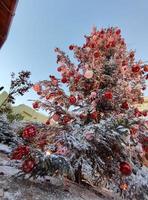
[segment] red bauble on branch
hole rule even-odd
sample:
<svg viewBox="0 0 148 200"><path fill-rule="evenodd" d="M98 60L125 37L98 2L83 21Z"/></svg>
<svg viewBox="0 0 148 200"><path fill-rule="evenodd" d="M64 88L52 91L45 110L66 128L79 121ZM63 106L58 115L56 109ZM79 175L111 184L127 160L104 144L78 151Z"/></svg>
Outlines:
<svg viewBox="0 0 148 200"><path fill-rule="evenodd" d="M30 125L26 127L23 131L22 135L23 139L29 139L35 136L36 136L37 132L36 127L32 125Z"/></svg>
<svg viewBox="0 0 148 200"><path fill-rule="evenodd" d="M140 71L140 66L138 65L136 65L132 67L132 72L137 73Z"/></svg>
<svg viewBox="0 0 148 200"><path fill-rule="evenodd" d="M120 165L120 172L124 175L128 176L131 175L132 171L132 169L131 165L127 162L121 162Z"/></svg>
<svg viewBox="0 0 148 200"><path fill-rule="evenodd" d="M144 71L147 72L148 72L148 65L145 65L144 67Z"/></svg>
<svg viewBox="0 0 148 200"><path fill-rule="evenodd" d="M62 83L67 83L68 81L69 80L65 77L64 76L61 80Z"/></svg>
<svg viewBox="0 0 148 200"><path fill-rule="evenodd" d="M121 106L122 109L128 110L129 108L129 106L127 102L123 102Z"/></svg>
<svg viewBox="0 0 148 200"><path fill-rule="evenodd" d="M41 91L41 86L39 84L35 84L33 87L34 91L39 92Z"/></svg>
<svg viewBox="0 0 148 200"><path fill-rule="evenodd" d="M33 169L34 168L36 163L35 164L35 160L30 158L30 159L25 160L23 164L22 165L22 170L26 173L30 173Z"/></svg>
<svg viewBox="0 0 148 200"><path fill-rule="evenodd" d="M40 108L39 107L39 103L38 102L34 102L32 105L34 109Z"/></svg>
<svg viewBox="0 0 148 200"><path fill-rule="evenodd" d="M23 146L19 146L12 152L11 159L20 160L24 157L22 156L27 156L30 152L30 148L27 146L21 145Z"/></svg>
<svg viewBox="0 0 148 200"><path fill-rule="evenodd" d="M104 98L108 100L112 100L113 96L111 91L106 91L104 94Z"/></svg>
<svg viewBox="0 0 148 200"><path fill-rule="evenodd" d="M69 103L72 105L76 104L77 99L76 98L75 96L71 95L69 98Z"/></svg>

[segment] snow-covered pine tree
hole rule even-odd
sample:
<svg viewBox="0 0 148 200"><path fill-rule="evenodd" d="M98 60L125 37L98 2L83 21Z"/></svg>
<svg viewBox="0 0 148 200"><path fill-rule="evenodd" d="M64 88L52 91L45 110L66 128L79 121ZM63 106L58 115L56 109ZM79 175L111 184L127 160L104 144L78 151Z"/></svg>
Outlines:
<svg viewBox="0 0 148 200"><path fill-rule="evenodd" d="M124 39L122 38L120 28L112 28L97 30L95 27L89 36L85 36L86 42L82 47L73 44L68 47L73 52L77 62L73 63L65 53L56 47L58 69L57 70L61 75L61 79L54 76L49 76L49 80L44 80L37 83L33 87L40 98L32 104L35 109L42 108L47 111L49 115L49 119L46 124L50 127L48 133L42 135L42 131L36 130L34 126L26 127L22 132L23 144L13 151L12 158L22 160L22 171L35 177L39 176L52 175L56 173L62 174L66 174L78 183L86 183L93 186L100 186L111 188L115 191L125 191L129 199L135 195L134 191L137 190L138 186L130 187L132 184L132 176L136 176L136 174L142 168L143 164L146 166L148 157L148 122L145 118L148 112L138 110L137 104L143 103L144 99L143 91L146 87L146 79L148 79L148 66L141 61L135 61L135 51L128 51Z"/></svg>

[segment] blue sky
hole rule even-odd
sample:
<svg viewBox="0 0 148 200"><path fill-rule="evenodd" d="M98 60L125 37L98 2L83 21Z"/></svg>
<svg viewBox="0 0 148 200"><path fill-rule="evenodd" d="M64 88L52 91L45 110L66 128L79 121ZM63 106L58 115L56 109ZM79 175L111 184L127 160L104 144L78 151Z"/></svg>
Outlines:
<svg viewBox="0 0 148 200"><path fill-rule="evenodd" d="M129 49L133 49L136 50L136 57L148 62L148 1L146 0L78 0L20 0L16 12L10 31L8 38L2 49L0 51L0 67L1 71L0 76L0 82L8 91L10 72L17 72L23 69L31 70L32 74L32 81L35 82L39 80L48 79L48 74L57 74L56 69L56 56L54 52L54 47L59 47L68 53L68 46L71 44L82 44L84 40L83 34L88 34L94 25L99 28L113 26L118 26L122 29L122 34L126 41ZM22 97L17 99L17 104L22 103L31 104L26 100L35 98L33 91ZM148 95L147 91L146 95Z"/></svg>

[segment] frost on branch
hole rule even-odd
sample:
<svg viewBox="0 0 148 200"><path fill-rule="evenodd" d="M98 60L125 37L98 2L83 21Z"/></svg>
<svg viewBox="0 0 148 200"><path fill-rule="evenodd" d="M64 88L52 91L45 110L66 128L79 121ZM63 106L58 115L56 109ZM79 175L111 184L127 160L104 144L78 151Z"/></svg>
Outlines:
<svg viewBox="0 0 148 200"><path fill-rule="evenodd" d="M51 159L56 157L56 162L62 162L69 166L70 171L74 174L75 181L81 183L86 183L93 186L102 186L110 188L117 192L130 191L130 177L140 169L142 165L147 165L148 141L148 125L146 120L147 112L138 110L137 105L144 102L143 91L146 87L146 81L148 78L148 66L141 61L135 61L135 51L128 51L124 39L122 38L120 29L116 28L109 28L100 30L93 29L92 33L88 36L85 36L86 42L82 47L75 45L70 45L69 50L73 51L76 62L72 63L67 55L58 48L55 49L57 56L58 71L61 75L61 78L50 75L48 80L38 82L33 87L39 96L39 99L33 102L33 108L38 109L42 108L48 112L49 118L46 123L49 127L49 132L44 133L31 126L25 128L20 136L23 138L23 146L14 150L13 159L19 159L23 161L22 170L28 174L40 176L57 173L62 170L55 166L56 171L52 171L52 167L55 161ZM64 84L67 89L63 89ZM49 160L49 165L45 162Z"/></svg>

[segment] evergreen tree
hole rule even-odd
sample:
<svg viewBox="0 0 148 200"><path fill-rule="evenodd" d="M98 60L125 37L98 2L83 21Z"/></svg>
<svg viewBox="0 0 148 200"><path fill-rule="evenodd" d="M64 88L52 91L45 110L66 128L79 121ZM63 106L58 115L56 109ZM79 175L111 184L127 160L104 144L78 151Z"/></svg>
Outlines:
<svg viewBox="0 0 148 200"><path fill-rule="evenodd" d="M135 61L135 51L128 51L126 44L121 35L121 30L118 28L112 28L97 30L95 27L89 36L85 36L86 42L82 47L73 44L69 46L70 51L73 51L77 62L73 63L65 53L58 48L55 49L57 56L58 71L61 75L61 79L54 76L49 76L49 80L44 80L39 82L33 86L40 98L32 104L35 109L42 108L48 112L49 118L46 123L49 127L45 134L31 125L25 128L20 136L23 138L23 144L13 151L12 159L18 159L22 160L22 171L36 177L41 176L52 175L56 173L63 174L79 183L86 183L93 186L100 186L111 188L115 191L122 191L127 190L126 194L132 199L134 194L130 195L133 191L138 190L136 186L131 189L132 183L132 176L136 175L143 165L147 166L148 150L148 123L145 119L147 112L138 110L137 105L143 103L144 99L143 91L146 87L146 79L148 79L148 66L141 61ZM68 87L65 91L63 86Z"/></svg>

